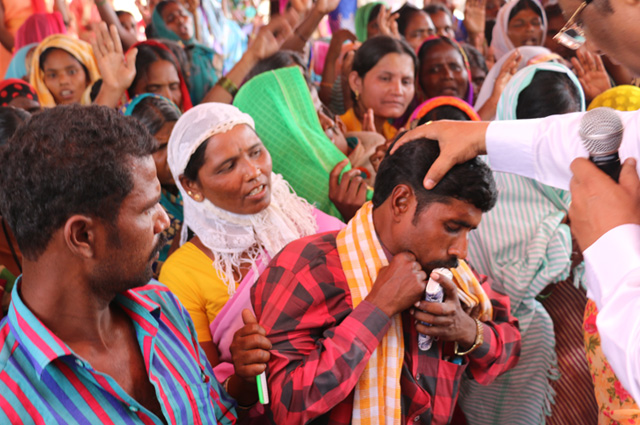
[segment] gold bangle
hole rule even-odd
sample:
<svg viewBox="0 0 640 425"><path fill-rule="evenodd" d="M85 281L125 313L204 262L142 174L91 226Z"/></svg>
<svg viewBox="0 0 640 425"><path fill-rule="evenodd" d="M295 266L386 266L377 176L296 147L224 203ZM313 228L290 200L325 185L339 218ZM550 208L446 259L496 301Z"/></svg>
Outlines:
<svg viewBox="0 0 640 425"><path fill-rule="evenodd" d="M237 94L238 90L237 85L236 87L235 83L225 76L220 78L216 84L218 85L228 92L232 97L233 98Z"/></svg>
<svg viewBox="0 0 640 425"><path fill-rule="evenodd" d="M461 356L468 355L474 351L483 344L484 340L483 331L484 326L483 326L482 322L477 319L474 319L476 323L476 337L474 343L468 350L460 352L459 347L457 341L454 345L454 351L456 355Z"/></svg>

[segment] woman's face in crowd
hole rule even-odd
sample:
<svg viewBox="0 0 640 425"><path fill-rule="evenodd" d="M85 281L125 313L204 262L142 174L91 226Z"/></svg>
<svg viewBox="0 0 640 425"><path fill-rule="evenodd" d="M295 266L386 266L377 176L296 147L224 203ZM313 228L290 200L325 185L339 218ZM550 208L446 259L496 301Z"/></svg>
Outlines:
<svg viewBox="0 0 640 425"><path fill-rule="evenodd" d="M183 40L188 40L192 38L194 33L193 23L191 17L184 7L180 3L170 2L162 11L161 16L166 26Z"/></svg>
<svg viewBox="0 0 640 425"><path fill-rule="evenodd" d="M413 13L406 27L405 34L405 39L415 52L419 48L423 41L430 36L434 35L436 30L434 25L428 14L420 10L419 12Z"/></svg>
<svg viewBox="0 0 640 425"><path fill-rule="evenodd" d="M414 81L415 77L413 60L408 54L390 53L382 57L375 66L368 71L362 79L354 70L351 74L350 81L352 89L359 93L359 102L362 109L366 110L371 108L376 116L384 118L397 118L403 115L414 95L415 90Z"/></svg>
<svg viewBox="0 0 640 425"><path fill-rule="evenodd" d="M542 43L543 29L541 17L534 11L529 9L525 9L518 12L508 23L507 35L515 47L518 47L526 45L541 45Z"/></svg>
<svg viewBox="0 0 640 425"><path fill-rule="evenodd" d="M133 15L129 13L123 13L118 16L118 19L124 30L136 39L138 38L136 23L135 19Z"/></svg>
<svg viewBox="0 0 640 425"><path fill-rule="evenodd" d="M175 182L171 173L167 160L167 145L172 131L176 123L175 120L164 124L157 133L156 132L153 136L157 144L156 149L152 155L156 166L157 174L158 179L163 186L171 185L175 185Z"/></svg>
<svg viewBox="0 0 640 425"><path fill-rule="evenodd" d="M435 26L437 34L441 36L450 38L451 39L455 39L455 32L452 21L449 15L443 11L438 11L430 16Z"/></svg>
<svg viewBox="0 0 640 425"><path fill-rule="evenodd" d="M461 99L465 99L468 89L468 74L461 54L457 48L448 44L441 43L431 47L421 62L420 69L419 82L426 99L428 99L438 96L453 96Z"/></svg>
<svg viewBox="0 0 640 425"><path fill-rule="evenodd" d="M183 102L179 76L178 72L173 63L161 59L148 66L146 74L139 78L134 89L134 94L151 93L157 94L165 97L171 100L182 110L182 102Z"/></svg>
<svg viewBox="0 0 640 425"><path fill-rule="evenodd" d="M267 208L271 201L271 181L272 161L269 153L256 133L248 125L237 125L227 132L215 135L211 137L205 150L205 161L198 173L198 182L195 182L196 187L186 189L199 193L218 207L237 214L255 214Z"/></svg>
<svg viewBox="0 0 640 425"><path fill-rule="evenodd" d="M42 66L44 74L44 82L58 105L67 104L80 103L83 94L89 83L88 78L83 67L78 60L64 50L54 48L47 54Z"/></svg>

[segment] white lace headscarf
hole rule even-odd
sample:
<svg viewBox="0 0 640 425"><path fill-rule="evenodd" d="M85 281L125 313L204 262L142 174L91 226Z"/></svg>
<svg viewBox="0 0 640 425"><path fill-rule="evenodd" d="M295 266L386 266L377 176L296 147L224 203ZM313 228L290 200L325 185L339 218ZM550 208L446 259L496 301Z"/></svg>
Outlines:
<svg viewBox="0 0 640 425"><path fill-rule="evenodd" d="M264 253L272 257L280 251L289 242L318 232L312 206L295 194L287 182L279 175L271 173L271 204L259 213L246 215L233 213L218 207L206 199L198 202L188 195L179 180L188 164L191 157L201 144L212 136L227 132L237 125L245 124L254 129L254 123L252 118L231 105L218 103L205 103L194 107L182 115L175 125L168 143L168 163L175 181L182 195L184 204L184 220L181 234L180 245L187 241L187 227L195 233L203 244L213 252L215 258L212 265L228 287L228 292L231 297L235 292L234 270L238 271L241 264L250 264L257 272L256 261Z"/></svg>
<svg viewBox="0 0 640 425"><path fill-rule="evenodd" d="M492 37L491 46L494 50L495 59L498 60L516 47L509 38L508 34L509 16L513 8L518 5L519 0L511 0L502 6L498 13L495 25L492 32ZM544 45L548 26L545 11L538 0L532 0L536 5L541 13L542 25L542 37L539 45Z"/></svg>

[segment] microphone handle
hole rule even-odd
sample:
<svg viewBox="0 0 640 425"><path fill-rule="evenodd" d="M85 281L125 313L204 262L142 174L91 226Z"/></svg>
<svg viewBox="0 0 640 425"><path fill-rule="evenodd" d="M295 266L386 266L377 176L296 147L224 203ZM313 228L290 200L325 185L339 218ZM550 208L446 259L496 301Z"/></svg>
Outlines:
<svg viewBox="0 0 640 425"><path fill-rule="evenodd" d="M621 165L619 157L618 152L609 155L595 156L590 156L590 160L601 170L611 177L614 181L618 182L619 177L621 169Z"/></svg>

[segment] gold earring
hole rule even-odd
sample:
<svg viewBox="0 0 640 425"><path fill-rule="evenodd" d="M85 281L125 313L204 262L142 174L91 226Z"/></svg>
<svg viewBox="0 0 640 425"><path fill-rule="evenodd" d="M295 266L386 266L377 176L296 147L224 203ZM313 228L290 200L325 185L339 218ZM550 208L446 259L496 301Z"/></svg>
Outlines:
<svg viewBox="0 0 640 425"><path fill-rule="evenodd" d="M202 195L198 193L194 195L194 200L196 200L198 202L202 201Z"/></svg>
<svg viewBox="0 0 640 425"><path fill-rule="evenodd" d="M191 198L193 195L192 191L187 191L187 193Z"/></svg>

